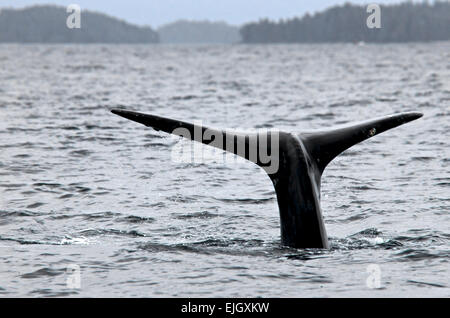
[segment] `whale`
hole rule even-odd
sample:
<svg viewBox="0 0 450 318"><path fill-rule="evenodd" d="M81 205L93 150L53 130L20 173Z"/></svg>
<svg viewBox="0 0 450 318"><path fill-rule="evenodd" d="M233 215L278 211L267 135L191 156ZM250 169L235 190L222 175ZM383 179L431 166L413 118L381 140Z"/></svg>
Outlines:
<svg viewBox="0 0 450 318"><path fill-rule="evenodd" d="M288 132L275 130L261 131L238 131L227 129L218 129L205 127L196 123L191 123L159 116L122 109L111 109L112 113L154 129L179 136L224 150L246 159L256 164L266 171L274 186L279 209L281 240L282 245L295 248L312 248L329 249L329 243L321 210L320 197L321 178L326 167L335 157L354 145L381 133L424 116L419 112L406 112L388 115L372 119L314 131L296 132Z"/></svg>

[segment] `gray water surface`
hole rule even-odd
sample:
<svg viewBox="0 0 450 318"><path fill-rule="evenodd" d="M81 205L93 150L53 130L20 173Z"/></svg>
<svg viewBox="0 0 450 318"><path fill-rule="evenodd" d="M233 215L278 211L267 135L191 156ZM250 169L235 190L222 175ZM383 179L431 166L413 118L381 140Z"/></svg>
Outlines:
<svg viewBox="0 0 450 318"><path fill-rule="evenodd" d="M449 267L450 243L450 42L426 44L357 45L343 44L332 45L212 46L0 45L0 296L46 296L137 296L141 297L186 296L292 297L349 296L375 297L392 296L409 297L450 296ZM275 128L287 131L311 130L406 111L422 111L423 118L377 136L348 150L329 165L322 179L322 209L331 246L330 250L299 250L280 246L278 209L272 183L261 169L249 162L231 159L190 163L175 161L173 151L178 139L115 116L107 109L118 107L190 121L201 120L206 125L225 128ZM80 288L70 288L71 274L66 270L74 266L80 269ZM380 269L380 288L372 289L370 268Z"/></svg>

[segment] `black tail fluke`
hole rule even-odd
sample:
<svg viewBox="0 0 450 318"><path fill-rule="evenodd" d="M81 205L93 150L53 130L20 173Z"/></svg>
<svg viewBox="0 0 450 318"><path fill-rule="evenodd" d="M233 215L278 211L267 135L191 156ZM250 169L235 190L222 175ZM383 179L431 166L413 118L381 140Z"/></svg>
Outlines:
<svg viewBox="0 0 450 318"><path fill-rule="evenodd" d="M268 173L275 187L280 213L280 221L282 240L283 244L293 247L308 248L328 248L328 242L320 206L320 181L323 171L329 162L342 152L354 145L362 141L385 131L421 117L421 113L414 112L397 114L346 126L322 131L296 134L271 130L270 133L211 129L199 125L157 116L116 109L112 113L164 132L184 137L193 140L236 154L257 164Z"/></svg>
<svg viewBox="0 0 450 318"><path fill-rule="evenodd" d="M347 149L356 144L376 135L393 128L422 117L423 113L413 112L408 112L386 116L371 120L349 125L344 127L310 133L299 134L310 155L316 162L321 173L330 162L338 155Z"/></svg>
<svg viewBox="0 0 450 318"><path fill-rule="evenodd" d="M234 154L253 162L265 169L269 173L273 172L273 163L267 155L269 152L273 158L278 152L278 148L272 147L272 143L277 142L277 132L266 134L260 134L256 132L244 132L240 131L212 129L199 124L194 124L153 115L136 112L117 109L113 109L111 112L127 119L143 124L156 130L179 136L205 144Z"/></svg>
<svg viewBox="0 0 450 318"><path fill-rule="evenodd" d="M116 109L110 111L115 114L157 130L176 135L221 149L235 154L253 162L264 168L269 175L275 172L273 167L278 168L278 145L278 136L276 131L268 134L252 133L213 129L203 126L158 116L136 112ZM396 114L328 130L298 134L311 157L315 162L321 174L327 165L338 155L347 149L356 144L385 131L421 117L422 113L414 112ZM266 157L271 152L271 158Z"/></svg>

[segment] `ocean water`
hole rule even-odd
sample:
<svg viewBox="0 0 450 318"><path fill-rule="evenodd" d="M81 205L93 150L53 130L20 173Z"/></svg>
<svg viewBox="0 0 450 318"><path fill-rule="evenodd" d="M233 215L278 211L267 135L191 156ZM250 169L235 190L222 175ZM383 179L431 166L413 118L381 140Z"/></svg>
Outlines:
<svg viewBox="0 0 450 318"><path fill-rule="evenodd" d="M450 242L450 42L420 44L358 45L240 45L218 46L0 45L0 296L7 297L317 297L450 297L449 265ZM287 131L311 130L403 111L422 111L425 117L374 137L348 150L328 165L322 180L322 209L331 248L326 250L288 248L281 246L277 201L270 179L254 164L216 153L209 159L181 162L175 154L179 139L112 115L108 110L117 107L226 128L275 128Z"/></svg>

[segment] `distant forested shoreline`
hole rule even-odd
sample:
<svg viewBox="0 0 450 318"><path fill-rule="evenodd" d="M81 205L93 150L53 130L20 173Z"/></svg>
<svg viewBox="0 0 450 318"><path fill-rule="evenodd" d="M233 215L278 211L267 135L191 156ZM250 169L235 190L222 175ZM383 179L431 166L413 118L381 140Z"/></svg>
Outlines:
<svg viewBox="0 0 450 318"><path fill-rule="evenodd" d="M35 6L22 9L1 9L0 14L0 42L7 43L156 43L159 41L158 34L149 27L142 27L131 24L119 19L108 16L104 14L88 11L82 11L81 20L81 28L72 28L67 27L67 20L70 14L67 12L65 7L49 5Z"/></svg>
<svg viewBox="0 0 450 318"><path fill-rule="evenodd" d="M81 21L81 28L68 28L66 24L68 15L65 7L50 5L34 6L21 9L0 9L0 43L181 43L197 43L201 44L214 43L314 43L367 42L378 43L446 41L450 40L450 1L437 1L431 4L406 2L394 5L382 5L380 13L381 28L369 28L366 23L367 19L371 14L367 12L367 6L348 4L333 7L318 13L277 21L263 19L245 24L241 27L229 25L223 22L193 21L182 20L167 24L154 31L150 26L137 26L116 18L100 13L82 10Z"/></svg>
<svg viewBox="0 0 450 318"><path fill-rule="evenodd" d="M236 43L241 42L239 27L229 25L223 22L197 21L179 20L162 26L157 29L161 43L171 43L175 44L190 43L206 44L223 43L223 44L230 43Z"/></svg>
<svg viewBox="0 0 450 318"><path fill-rule="evenodd" d="M395 5L380 6L381 28L369 28L366 23L367 19L371 14L366 12L367 6L347 4L333 7L313 15L307 14L301 18L295 18L276 22L265 19L242 26L240 30L243 43L284 43L357 42L361 41L378 43L389 42L410 42L414 41L421 42L450 40L450 2L434 2L433 4L408 2Z"/></svg>

